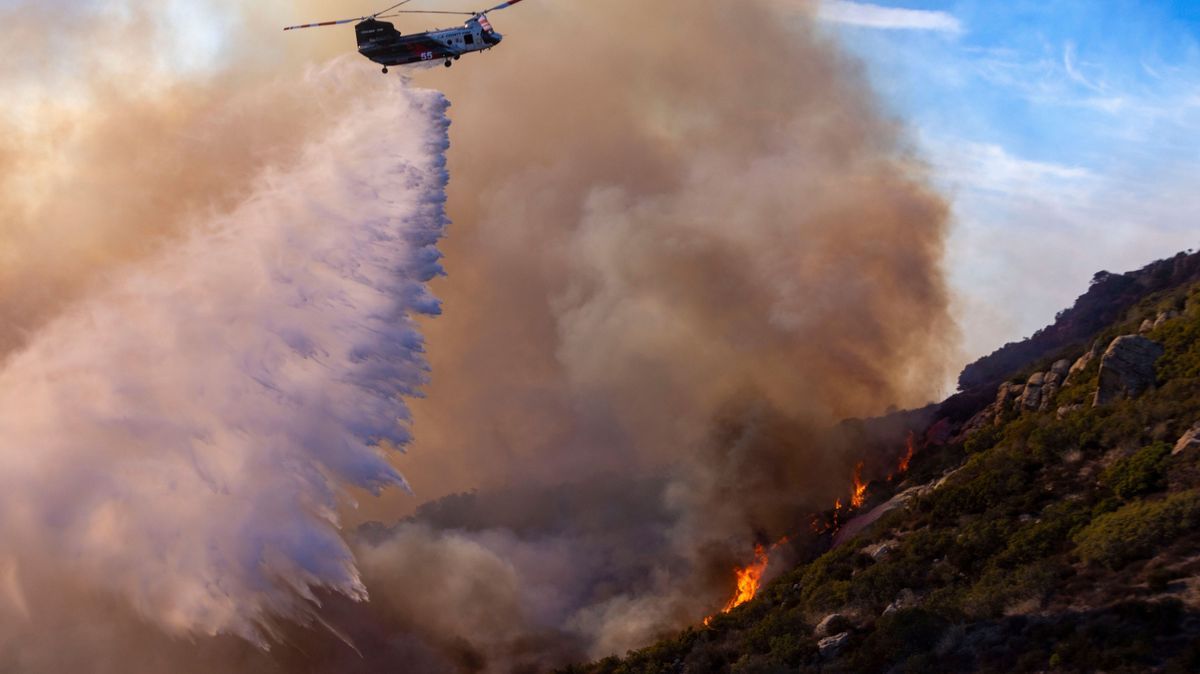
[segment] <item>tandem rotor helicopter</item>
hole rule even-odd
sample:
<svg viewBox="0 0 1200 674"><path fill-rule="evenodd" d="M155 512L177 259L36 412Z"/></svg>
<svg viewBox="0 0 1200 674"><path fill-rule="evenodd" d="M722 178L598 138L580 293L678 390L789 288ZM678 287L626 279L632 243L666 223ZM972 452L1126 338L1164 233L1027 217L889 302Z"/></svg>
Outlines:
<svg viewBox="0 0 1200 674"><path fill-rule="evenodd" d="M522 0L510 0L485 10L474 12L419 10L398 10L412 0L404 0L386 9L364 17L285 27L285 31L307 28L339 25L358 21L356 28L358 50L363 56L383 66L382 72L386 74L389 66L393 66L444 59L444 66L449 67L465 53L488 50L500 43L504 37L494 30L486 15L516 4ZM449 14L469 16L463 26L429 31L405 36L395 29L393 24L379 19L395 17L402 14Z"/></svg>

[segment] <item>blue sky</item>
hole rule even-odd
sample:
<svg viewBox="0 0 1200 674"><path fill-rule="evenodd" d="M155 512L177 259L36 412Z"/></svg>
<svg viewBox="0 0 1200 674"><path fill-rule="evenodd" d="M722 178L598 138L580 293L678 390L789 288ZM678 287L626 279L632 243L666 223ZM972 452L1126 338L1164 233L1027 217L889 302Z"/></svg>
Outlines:
<svg viewBox="0 0 1200 674"><path fill-rule="evenodd" d="M872 3L822 0L820 14L826 29L865 62L870 79L892 113L907 124L914 144L934 169L935 179L952 201L956 221L947 266L958 297L967 355L972 358L1041 327L1085 289L1092 274L1100 269L1123 271L1197 245L1200 220L1200 191L1194 183L1200 172L1200 1L1135 2L1127 0L964 0L960 1L880 0Z"/></svg>

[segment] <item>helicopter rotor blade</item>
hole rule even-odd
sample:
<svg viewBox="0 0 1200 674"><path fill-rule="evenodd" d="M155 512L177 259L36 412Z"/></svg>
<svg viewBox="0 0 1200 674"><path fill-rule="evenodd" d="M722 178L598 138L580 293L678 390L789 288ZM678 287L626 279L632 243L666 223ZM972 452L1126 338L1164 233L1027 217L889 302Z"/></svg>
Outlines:
<svg viewBox="0 0 1200 674"><path fill-rule="evenodd" d="M391 6L386 9L375 13L370 16L373 18L377 18L384 14L396 9L412 1L413 0L402 0L402 1Z"/></svg>
<svg viewBox="0 0 1200 674"><path fill-rule="evenodd" d="M522 0L509 0L487 10L483 10L480 14L485 14L491 12L500 10L511 6L516 4Z"/></svg>
<svg viewBox="0 0 1200 674"><path fill-rule="evenodd" d="M399 10L398 8L413 0L403 0L385 9L368 16L348 19L292 26L284 27L285 31L318 27L332 26L371 19L393 17L402 14L437 14L448 15L481 16L491 12L500 10L516 4L522 0L509 0L489 9L477 12L425 10Z"/></svg>
<svg viewBox="0 0 1200 674"><path fill-rule="evenodd" d="M331 21L309 24L290 26L284 28L283 30L286 31L300 29L338 25L344 24L357 21L362 21L373 17L360 17L350 19Z"/></svg>
<svg viewBox="0 0 1200 674"><path fill-rule="evenodd" d="M403 0L383 10L368 16L348 19L331 21L309 24L290 26L283 29L284 31L337 25L377 18L386 13L395 10L413 0Z"/></svg>
<svg viewBox="0 0 1200 674"><path fill-rule="evenodd" d="M376 15L375 18L388 18L398 16L402 14L435 14L458 15L473 16L477 13L471 12L424 10L399 10L397 11L383 15Z"/></svg>

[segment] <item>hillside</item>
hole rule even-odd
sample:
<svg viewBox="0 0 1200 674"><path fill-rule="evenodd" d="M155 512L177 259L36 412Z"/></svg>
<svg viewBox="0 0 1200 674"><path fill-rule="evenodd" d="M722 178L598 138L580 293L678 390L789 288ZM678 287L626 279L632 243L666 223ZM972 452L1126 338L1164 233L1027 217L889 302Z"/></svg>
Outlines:
<svg viewBox="0 0 1200 674"><path fill-rule="evenodd" d="M929 413L908 418L930 420L910 430L908 448L916 453L891 476L868 483L860 506L823 512L812 521L812 533L786 543L801 563L779 575L751 601L641 651L563 670L569 674L979 671L984 672L1192 672L1200 668L1200 420L1200 256L1183 254L1126 275L1101 274L1084 296L1053 325L970 366L963 374L964 391Z"/></svg>

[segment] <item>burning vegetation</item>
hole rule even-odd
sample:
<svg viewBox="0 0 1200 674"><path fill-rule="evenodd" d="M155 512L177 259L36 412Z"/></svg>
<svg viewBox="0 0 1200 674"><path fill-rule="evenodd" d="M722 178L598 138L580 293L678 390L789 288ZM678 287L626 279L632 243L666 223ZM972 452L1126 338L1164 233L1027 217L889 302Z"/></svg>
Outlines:
<svg viewBox="0 0 1200 674"><path fill-rule="evenodd" d="M908 470L916 448L915 433L911 431L908 434L906 442L906 453L901 459L898 465L895 473L889 475L888 479L891 480L896 476L905 474Z"/></svg>
<svg viewBox="0 0 1200 674"><path fill-rule="evenodd" d="M785 537L767 547L760 543L755 544L753 561L746 566L733 568L736 580L736 589L735 593L721 610L720 613L729 613L734 609L752 600L757 594L761 586L763 577L769 564L770 553L782 545L788 542L789 538ZM702 621L704 625L710 624L714 616L709 616Z"/></svg>
<svg viewBox="0 0 1200 674"><path fill-rule="evenodd" d="M739 606L753 599L756 594L769 562L768 551L760 544L755 544L754 560L751 564L735 570L737 589L735 596L731 598L722 611L726 613Z"/></svg>
<svg viewBox="0 0 1200 674"><path fill-rule="evenodd" d="M856 466L853 478L853 492L851 498L851 507L856 509L861 507L865 501L867 486L862 480L862 471L866 462L860 461Z"/></svg>
<svg viewBox="0 0 1200 674"><path fill-rule="evenodd" d="M856 463L852 476L848 505L840 498L835 500L832 510L824 514L813 514L810 523L810 531L819 536L827 534L835 536L849 519L847 515L862 508L866 504L869 482L864 479L866 460L860 460ZM735 594L720 612L727 613L753 599L757 594L769 561L769 552L789 540L785 537L768 548L756 543L754 550L754 559L749 565L733 568L737 588ZM905 451L899 460L894 471L887 475L887 481L891 482L907 473L917 449L916 433L909 431L905 443ZM713 615L703 620L706 626L712 621Z"/></svg>

